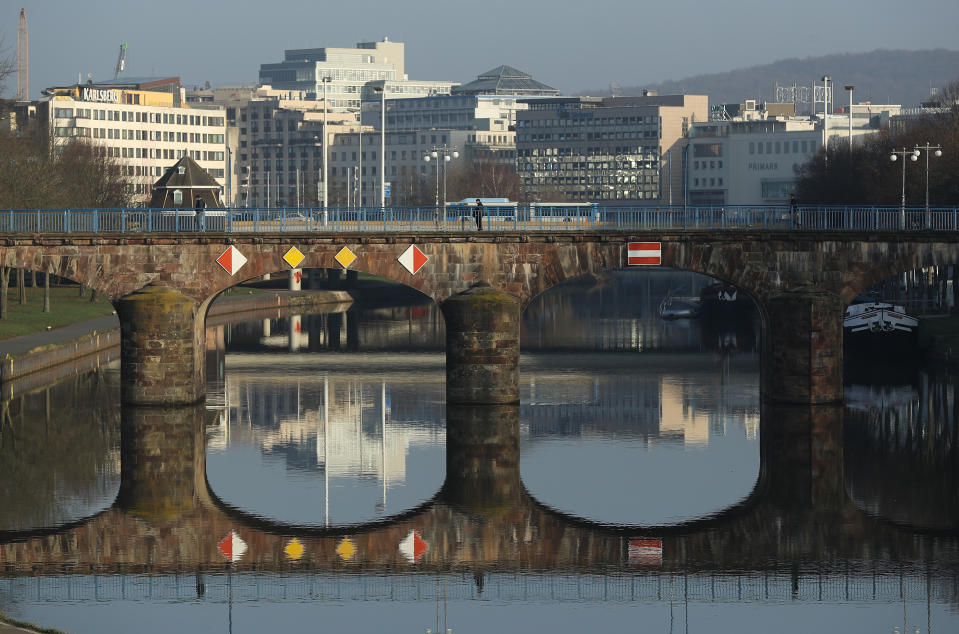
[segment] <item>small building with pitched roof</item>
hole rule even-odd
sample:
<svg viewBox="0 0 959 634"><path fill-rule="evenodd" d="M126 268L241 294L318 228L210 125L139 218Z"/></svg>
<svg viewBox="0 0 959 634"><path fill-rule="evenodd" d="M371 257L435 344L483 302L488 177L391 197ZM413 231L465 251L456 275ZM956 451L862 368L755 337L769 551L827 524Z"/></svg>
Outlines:
<svg viewBox="0 0 959 634"><path fill-rule="evenodd" d="M463 85L452 88L452 94L487 95L554 96L559 94L559 90L533 79L529 74L507 65L502 65L478 76L476 80Z"/></svg>
<svg viewBox="0 0 959 634"><path fill-rule="evenodd" d="M223 206L221 202L221 188L215 179L195 162L189 155L185 155L168 169L160 179L153 185L150 208L193 208L197 197L203 198L206 208L218 208Z"/></svg>

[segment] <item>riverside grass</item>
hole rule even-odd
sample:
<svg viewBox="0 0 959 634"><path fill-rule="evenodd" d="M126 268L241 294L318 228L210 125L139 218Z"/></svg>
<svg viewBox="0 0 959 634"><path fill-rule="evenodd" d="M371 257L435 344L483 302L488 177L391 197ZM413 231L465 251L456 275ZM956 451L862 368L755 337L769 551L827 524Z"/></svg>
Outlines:
<svg viewBox="0 0 959 634"><path fill-rule="evenodd" d="M96 301L91 302L89 289L81 298L77 286L50 287L50 313L43 313L43 287L26 287L26 304L19 304L19 291L14 287L8 288L8 313L5 319L0 320L0 340L45 331L47 327L54 328L111 314L115 311L111 303L98 297Z"/></svg>

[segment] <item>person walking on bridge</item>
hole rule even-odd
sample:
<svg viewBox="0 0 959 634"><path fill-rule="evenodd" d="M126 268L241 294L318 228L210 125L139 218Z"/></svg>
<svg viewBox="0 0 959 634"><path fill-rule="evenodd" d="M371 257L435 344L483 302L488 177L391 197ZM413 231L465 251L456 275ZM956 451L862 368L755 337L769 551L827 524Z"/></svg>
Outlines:
<svg viewBox="0 0 959 634"><path fill-rule="evenodd" d="M478 231L482 231L482 224L484 212L484 207L481 201L481 199L477 198L475 207L473 211L473 214L476 225Z"/></svg>
<svg viewBox="0 0 959 634"><path fill-rule="evenodd" d="M206 228L205 223L205 208L206 204L201 195L197 195L195 199L195 213L197 226L199 231L205 232Z"/></svg>

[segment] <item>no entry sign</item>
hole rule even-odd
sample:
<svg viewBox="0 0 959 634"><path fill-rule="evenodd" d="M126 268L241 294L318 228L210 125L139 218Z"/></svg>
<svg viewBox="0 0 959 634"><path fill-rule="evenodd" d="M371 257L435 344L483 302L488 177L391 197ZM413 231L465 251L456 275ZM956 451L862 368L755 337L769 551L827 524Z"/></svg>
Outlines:
<svg viewBox="0 0 959 634"><path fill-rule="evenodd" d="M636 265L661 265L661 242L628 242L627 264L631 266Z"/></svg>

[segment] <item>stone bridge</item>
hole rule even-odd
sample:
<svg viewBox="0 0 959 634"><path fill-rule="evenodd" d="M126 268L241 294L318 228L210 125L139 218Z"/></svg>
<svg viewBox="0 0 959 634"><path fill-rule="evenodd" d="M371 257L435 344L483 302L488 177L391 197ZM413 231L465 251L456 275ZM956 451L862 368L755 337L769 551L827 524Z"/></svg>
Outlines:
<svg viewBox="0 0 959 634"><path fill-rule="evenodd" d="M823 406L766 406L761 418L767 423L761 433L761 471L754 491L744 500L714 516L673 526L612 526L567 516L542 506L526 492L519 475L519 406L449 406L446 481L433 499L398 516L362 525L328 528L285 524L239 511L221 502L206 483L204 431L211 413L199 405L175 408L123 407L121 415L121 480L115 503L101 514L67 525L0 534L0 569L7 575L134 573L176 574L225 571L228 560L217 544L232 531L249 546L229 567L233 571L401 574L420 572L540 572L550 574L600 575L710 572L720 575L746 575L758 572L798 575L825 569L867 571L897 567L952 579L959 561L955 491L915 477L905 483L870 472L867 482L850 481L844 465L876 461L865 442L843 436L842 408ZM864 487L870 490L869 514L847 492ZM399 545L413 533L426 544L416 552L405 552ZM927 491L912 510L902 489ZM896 500L897 517L884 517L883 497ZM631 550L630 541L644 537L647 552ZM294 537L301 549L288 549Z"/></svg>
<svg viewBox="0 0 959 634"><path fill-rule="evenodd" d="M114 302L120 316L122 340L123 401L132 404L173 404L198 402L204 395L204 319L210 303L219 293L245 280L294 268L283 258L294 246L303 256L297 268L342 268L334 257L346 247L357 257L348 268L389 278L416 288L441 303L447 322L448 402L507 403L518 400L519 311L534 296L565 280L626 266L628 241L654 241L662 243L662 266L697 272L735 284L755 300L764 324L763 396L768 399L807 404L838 402L842 397L842 306L873 283L915 268L959 262L959 232L891 231L762 231L709 229L705 230L455 233L341 233L8 235L0 238L0 266L40 270L88 285ZM414 244L429 260L413 275L397 258ZM247 261L232 275L216 261L231 246Z"/></svg>

